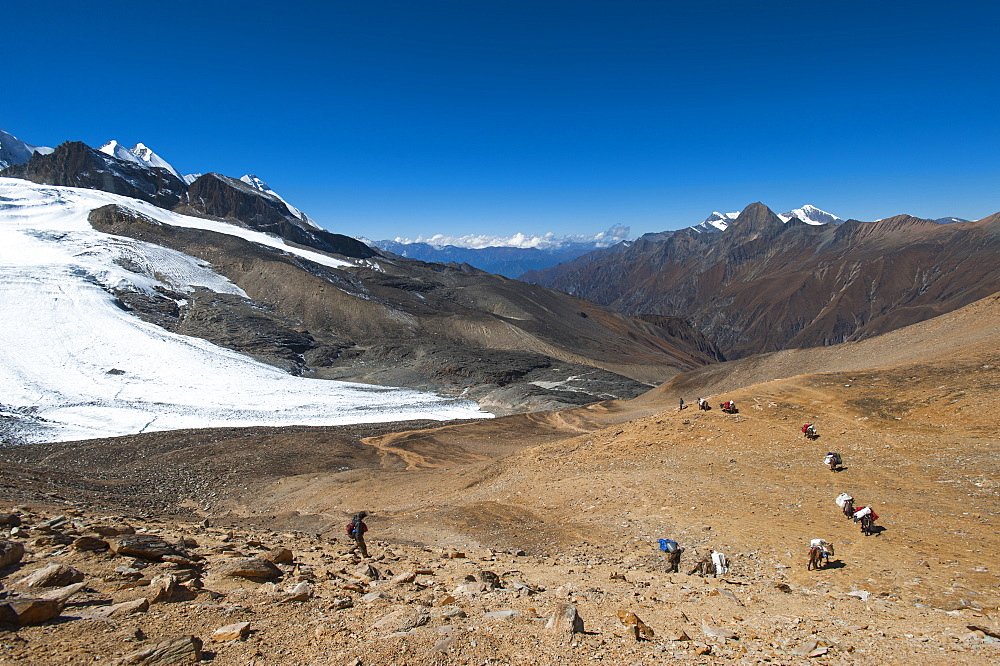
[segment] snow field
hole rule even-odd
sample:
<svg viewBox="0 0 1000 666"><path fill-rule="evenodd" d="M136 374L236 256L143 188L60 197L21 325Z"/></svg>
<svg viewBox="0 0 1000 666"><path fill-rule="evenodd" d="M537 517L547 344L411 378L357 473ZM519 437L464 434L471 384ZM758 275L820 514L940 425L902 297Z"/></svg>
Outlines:
<svg viewBox="0 0 1000 666"><path fill-rule="evenodd" d="M487 417L474 403L411 390L299 378L203 340L177 335L138 319L117 307L109 289L122 288L151 292L158 284L183 293L199 286L221 292L246 295L203 261L162 247L96 232L86 220L91 209L110 203L125 205L162 223L230 233L334 266L352 266L348 262L284 246L280 239L221 223L180 216L132 199L95 191L37 185L21 180L0 178L0 413L20 416L17 441L61 441L181 428L270 425L326 425L418 419L445 419Z"/></svg>

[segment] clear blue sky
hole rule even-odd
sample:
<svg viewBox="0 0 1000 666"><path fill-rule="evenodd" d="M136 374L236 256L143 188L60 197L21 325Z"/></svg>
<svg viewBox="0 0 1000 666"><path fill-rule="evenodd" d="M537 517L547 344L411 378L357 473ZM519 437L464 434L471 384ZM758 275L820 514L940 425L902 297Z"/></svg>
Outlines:
<svg viewBox="0 0 1000 666"><path fill-rule="evenodd" d="M144 142L184 173L216 171L235 176L253 172L331 231L374 238L440 233L595 233L617 223L631 226L634 235L697 223L713 210L733 211L759 199L780 213L808 202L846 218L874 219L904 212L925 217L979 218L1000 210L1000 10L995 2L846 1L745 2L537 0L370 0L311 2L11 2L3 3L2 128L31 143L54 146L64 140Z"/></svg>

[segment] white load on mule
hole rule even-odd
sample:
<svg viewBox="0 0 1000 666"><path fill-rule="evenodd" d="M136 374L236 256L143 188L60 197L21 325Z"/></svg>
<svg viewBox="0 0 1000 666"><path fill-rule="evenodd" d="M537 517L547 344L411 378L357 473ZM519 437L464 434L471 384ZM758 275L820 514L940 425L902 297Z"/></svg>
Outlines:
<svg viewBox="0 0 1000 666"><path fill-rule="evenodd" d="M836 504L842 509L844 509L844 505L849 501L853 501L853 497L846 493L840 493L835 500Z"/></svg>
<svg viewBox="0 0 1000 666"><path fill-rule="evenodd" d="M727 560L724 554L718 551L713 550L711 554L713 564L714 564L716 574L723 574L727 573L729 569Z"/></svg>

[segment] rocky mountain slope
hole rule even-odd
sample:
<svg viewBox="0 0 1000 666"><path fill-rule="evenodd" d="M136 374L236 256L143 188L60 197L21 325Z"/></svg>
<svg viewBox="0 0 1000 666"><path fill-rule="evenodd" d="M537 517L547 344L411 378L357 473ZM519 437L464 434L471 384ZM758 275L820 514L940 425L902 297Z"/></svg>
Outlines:
<svg viewBox="0 0 1000 666"><path fill-rule="evenodd" d="M157 662L172 653L179 664L207 658L218 664L316 663L567 663L671 661L683 663L992 664L1000 655L999 580L990 556L1000 545L996 488L1000 462L991 444L1000 416L977 406L1000 383L1000 298L995 296L914 326L830 349L792 350L698 370L638 400L411 431L396 425L161 433L79 443L76 448L43 446L0 448L0 480L15 506L3 507L4 590L5 657L34 663ZM879 512L879 533L865 537L832 501L842 491ZM352 554L342 526L360 509L371 511L367 560ZM691 398L736 399L739 414L676 408L676 390ZM716 578L688 574L697 559L711 549L727 554L731 570ZM833 542L836 553L828 567L806 570L806 547L814 537ZM684 548L680 573L668 573L656 539L674 537ZM841 452L846 468L833 473L820 463L827 449ZM798 433L802 421L816 422L821 438L811 443ZM725 394L707 392L729 380Z"/></svg>
<svg viewBox="0 0 1000 666"><path fill-rule="evenodd" d="M712 345L680 321L666 325L625 316L557 292L483 273L467 266L432 265L384 254L349 237L324 231L273 193L248 182L209 172L186 185L166 169L124 160L70 141L48 155L34 154L28 163L3 170L4 177L110 192L180 213L269 234L281 240L281 248L249 241L232 234L190 228L192 223L173 224L141 213L127 200L89 212L89 223L98 231L174 249L211 264L248 296L200 292L188 297L160 284L158 293L126 287L113 290L121 306L170 331L201 337L296 373L316 378L349 380L439 391L476 400L496 413L576 405L603 399L633 397L676 373L722 358ZM283 247L305 249L319 257L339 257L340 267L291 255ZM147 266L145 278L156 280L156 266Z"/></svg>
<svg viewBox="0 0 1000 666"><path fill-rule="evenodd" d="M784 221L760 203L748 206L724 233L702 234L680 230L663 239L640 240L613 253L592 254L546 271L524 275L523 279L592 300L629 314L658 314L685 318L717 345L729 359L777 349L830 345L889 331L955 309L1000 289L1000 274L995 270L993 258L1000 249L1000 214L974 222L942 225L908 216L899 216L871 223L852 220L836 226Z"/></svg>

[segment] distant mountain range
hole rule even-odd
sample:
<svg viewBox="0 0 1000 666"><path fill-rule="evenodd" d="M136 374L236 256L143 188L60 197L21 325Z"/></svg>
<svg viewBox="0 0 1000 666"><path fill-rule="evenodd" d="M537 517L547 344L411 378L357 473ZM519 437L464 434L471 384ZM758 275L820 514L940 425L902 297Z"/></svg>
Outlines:
<svg viewBox="0 0 1000 666"><path fill-rule="evenodd" d="M438 246L420 242L403 243L391 240L369 241L374 246L400 256L430 262L462 264L469 265L486 272L515 278L531 270L539 270L571 260L599 248L595 243L572 243L553 249L528 248L505 246L494 246L482 248L467 248L450 245Z"/></svg>
<svg viewBox="0 0 1000 666"><path fill-rule="evenodd" d="M521 279L583 297L635 316L657 315L683 318L714 342L729 359L780 349L826 345L865 338L953 310L1000 290L1000 273L995 266L1000 250L1000 213L972 223L948 219L949 224L902 215L872 222L846 221L809 206L778 216L761 203L751 204L735 217L715 213L699 227L647 235L632 243L596 251L555 267L525 274Z"/></svg>
<svg viewBox="0 0 1000 666"><path fill-rule="evenodd" d="M451 243L387 240L365 241L370 244L398 255L430 262L467 264L484 271L515 278L531 271L538 271L566 262L595 251L602 251L617 243L627 243L628 227L616 227L592 239L580 240L569 238L546 239L536 247L526 247L501 244L474 247L460 246ZM806 205L780 216L785 221L795 218L809 224L822 224L841 221L838 217L810 205ZM688 229L703 233L713 233L724 231L740 213L712 213L705 221ZM647 240L664 240L676 231L649 233L640 238Z"/></svg>
<svg viewBox="0 0 1000 666"><path fill-rule="evenodd" d="M185 180L141 143L131 149L111 142L98 151L80 142L65 142L50 151L14 146L9 153L20 162L0 170L0 241L0 305L7 304L0 356L0 418L4 438L23 426L50 432L60 418L99 424L101 410L133 415L138 404L155 411L168 382L154 372L171 372L178 384L169 401L197 401L182 413L163 414L162 422L212 423L217 416L201 374L227 373L228 391L242 391L238 369L228 360L231 349L295 375L411 388L476 402L497 414L557 408L638 395L676 373L722 359L714 346L679 318L634 318L559 292L489 274L469 266L430 264L381 251L350 237L323 230L252 175L239 179L212 172ZM143 364L142 357L179 335L208 342L172 344L168 362ZM348 418L386 420L386 405L369 386L370 404ZM247 369L247 391L268 391L261 378L275 375ZM157 427L132 415L128 427ZM109 378L122 376L124 384L107 393ZM64 344L70 321L75 334L73 345ZM325 397L308 409L330 410ZM115 366L116 348L129 368ZM115 338L101 332L98 325L115 328ZM197 377L184 376L182 368L197 368ZM254 407L253 419L266 418L266 412ZM155 333L138 318L171 334ZM415 418L412 411L397 410L400 418ZM131 313L123 330L121 312Z"/></svg>

